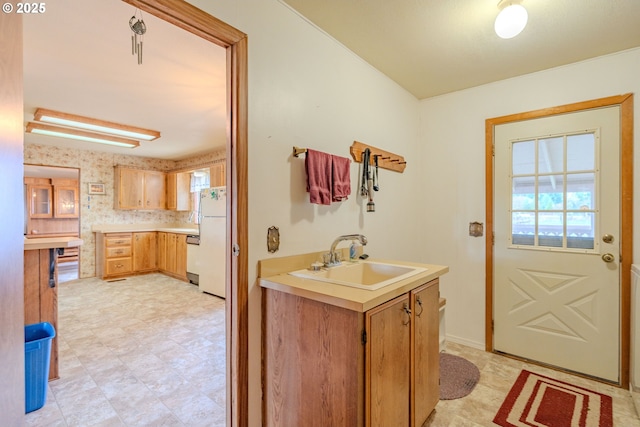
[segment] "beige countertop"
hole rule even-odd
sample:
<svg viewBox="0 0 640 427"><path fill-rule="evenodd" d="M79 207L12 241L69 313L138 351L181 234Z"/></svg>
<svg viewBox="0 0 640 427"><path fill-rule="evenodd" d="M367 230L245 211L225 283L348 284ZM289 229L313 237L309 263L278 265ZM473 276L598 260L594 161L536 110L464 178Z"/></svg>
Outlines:
<svg viewBox="0 0 640 427"><path fill-rule="evenodd" d="M77 247L83 245L83 240L77 237L52 237L48 238L24 238L24 250L34 250L43 249L60 248Z"/></svg>
<svg viewBox="0 0 640 427"><path fill-rule="evenodd" d="M176 233L183 234L198 235L199 233L197 226L189 226L191 227L169 224L96 224L92 226L92 231L98 233L108 233L131 232L145 232L156 231Z"/></svg>
<svg viewBox="0 0 640 427"><path fill-rule="evenodd" d="M294 271L301 268L299 263L292 263L288 269L279 266L278 269L287 271L278 274L260 278L259 282L261 287L275 290L360 312L364 312L439 277L449 271L448 266L415 263L391 260L374 260L375 261L400 265L423 267L427 270L377 290L360 289L347 286L298 277L290 275L288 271ZM260 267L261 271L273 271L273 266L268 264L270 260L262 260L268 265Z"/></svg>

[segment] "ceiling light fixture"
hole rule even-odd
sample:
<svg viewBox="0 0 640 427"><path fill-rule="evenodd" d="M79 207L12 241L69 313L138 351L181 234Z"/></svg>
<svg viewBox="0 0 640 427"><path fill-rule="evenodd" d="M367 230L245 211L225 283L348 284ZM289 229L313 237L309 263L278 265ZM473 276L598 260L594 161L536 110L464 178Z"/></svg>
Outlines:
<svg viewBox="0 0 640 427"><path fill-rule="evenodd" d="M497 35L504 39L509 39L514 37L522 32L526 25L528 20L528 14L525 8L521 5L519 0L500 0L498 4L500 11L495 21L494 28Z"/></svg>
<svg viewBox="0 0 640 427"><path fill-rule="evenodd" d="M115 123L97 119L40 108L38 108L34 114L34 120L54 124L114 135L121 137L139 140L151 141L160 138L160 132L132 126Z"/></svg>
<svg viewBox="0 0 640 427"><path fill-rule="evenodd" d="M131 148L137 147L140 145L138 141L126 138L81 130L68 128L40 123L29 122L26 127L26 132L30 133L61 137L65 138L112 145L117 146Z"/></svg>

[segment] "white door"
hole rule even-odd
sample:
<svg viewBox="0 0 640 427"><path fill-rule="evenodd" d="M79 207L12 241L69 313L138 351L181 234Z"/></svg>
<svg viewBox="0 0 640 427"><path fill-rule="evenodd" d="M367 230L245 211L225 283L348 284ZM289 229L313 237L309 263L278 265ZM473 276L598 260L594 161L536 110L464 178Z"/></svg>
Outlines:
<svg viewBox="0 0 640 427"><path fill-rule="evenodd" d="M494 350L614 382L619 382L619 288L619 217L620 107L616 106L497 125L495 129L494 202Z"/></svg>

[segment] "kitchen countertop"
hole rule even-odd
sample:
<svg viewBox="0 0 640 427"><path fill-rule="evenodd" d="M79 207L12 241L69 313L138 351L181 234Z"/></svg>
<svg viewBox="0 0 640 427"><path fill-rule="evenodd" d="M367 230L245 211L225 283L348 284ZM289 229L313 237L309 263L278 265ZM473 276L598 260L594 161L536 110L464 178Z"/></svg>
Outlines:
<svg viewBox="0 0 640 427"><path fill-rule="evenodd" d="M83 245L83 240L77 237L52 237L48 238L24 238L24 250L34 250L43 249L60 248L77 247Z"/></svg>
<svg viewBox="0 0 640 427"><path fill-rule="evenodd" d="M92 231L98 233L108 233L131 232L150 232L155 231L176 233L183 234L198 235L199 231L197 227L183 227L178 225L168 224L97 224L92 226Z"/></svg>
<svg viewBox="0 0 640 427"><path fill-rule="evenodd" d="M377 290L368 290L293 276L285 272L267 277L261 277L259 281L261 287L275 290L333 305L360 312L364 312L439 277L449 271L448 266L397 261L368 259L370 261L401 265L421 267L427 270ZM289 271L295 271L300 269L299 265L291 264ZM260 263L269 263L269 260L264 260ZM267 270L270 266L260 267Z"/></svg>

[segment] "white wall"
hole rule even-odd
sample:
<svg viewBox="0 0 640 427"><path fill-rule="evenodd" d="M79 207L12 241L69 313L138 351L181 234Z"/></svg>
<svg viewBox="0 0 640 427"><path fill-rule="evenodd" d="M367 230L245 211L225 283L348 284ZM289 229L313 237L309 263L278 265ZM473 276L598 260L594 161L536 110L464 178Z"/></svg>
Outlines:
<svg viewBox="0 0 640 427"><path fill-rule="evenodd" d="M419 101L414 97L276 0L256 0L222 1L190 0L195 5L249 35L249 42L249 280L249 330L250 426L261 425L260 340L260 289L256 282L256 268L258 259L327 250L337 235L352 233L364 233L370 240L365 252L377 257L418 260L422 250L417 234L422 196L415 186L424 175L419 166L418 134L419 128ZM403 174L387 171L380 171L380 190L376 195L376 213L365 213L365 204L353 193L347 202L324 207L309 204L305 186L304 157L292 158L292 145L307 147L347 157L354 139L405 156L409 164ZM269 254L266 245L267 228L279 226L282 246L277 254ZM357 188L358 164L351 164L352 192Z"/></svg>
<svg viewBox="0 0 640 427"><path fill-rule="evenodd" d="M627 93L636 93L636 105L640 91L640 48L486 85L422 101L420 106L421 124L420 141L424 171L422 190L425 196L425 210L430 213L424 217L423 229L425 244L421 251L422 261L450 265L450 272L442 279L441 292L447 299L447 335L454 340L484 348L485 289L484 238L468 237L468 223L474 221L485 222L485 150L484 127L485 119ZM634 263L640 262L640 197L636 197L634 203ZM640 137L636 131L634 160L636 165L640 164ZM640 172L636 166L633 186L640 189ZM640 124L640 108L635 107L634 121Z"/></svg>

